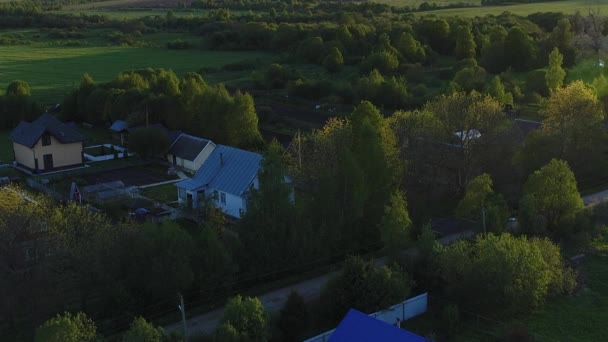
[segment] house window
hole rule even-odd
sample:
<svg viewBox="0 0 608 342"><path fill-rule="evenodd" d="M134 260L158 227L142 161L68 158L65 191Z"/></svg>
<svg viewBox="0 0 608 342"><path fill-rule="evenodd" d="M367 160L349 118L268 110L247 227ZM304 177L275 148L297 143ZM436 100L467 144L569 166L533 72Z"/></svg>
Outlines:
<svg viewBox="0 0 608 342"><path fill-rule="evenodd" d="M42 136L42 144L43 146L47 146L51 144L50 134L45 134L43 135Z"/></svg>
<svg viewBox="0 0 608 342"><path fill-rule="evenodd" d="M226 194L222 192L220 195L221 197L220 196L221 202L221 204L225 205L226 203Z"/></svg>

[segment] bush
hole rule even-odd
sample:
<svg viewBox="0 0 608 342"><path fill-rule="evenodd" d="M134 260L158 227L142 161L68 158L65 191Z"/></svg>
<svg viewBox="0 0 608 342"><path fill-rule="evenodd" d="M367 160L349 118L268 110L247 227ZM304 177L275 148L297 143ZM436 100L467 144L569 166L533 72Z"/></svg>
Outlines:
<svg viewBox="0 0 608 342"><path fill-rule="evenodd" d="M168 49L173 50L184 50L192 48L193 46L190 42L182 40L183 39L177 39L166 43Z"/></svg>

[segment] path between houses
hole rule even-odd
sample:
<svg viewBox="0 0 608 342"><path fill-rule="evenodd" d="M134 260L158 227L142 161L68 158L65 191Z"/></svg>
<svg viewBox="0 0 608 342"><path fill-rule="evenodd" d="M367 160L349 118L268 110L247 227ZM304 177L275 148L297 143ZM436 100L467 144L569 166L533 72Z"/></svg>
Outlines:
<svg viewBox="0 0 608 342"><path fill-rule="evenodd" d="M267 311L272 314L279 313L286 302L289 295L292 291L296 291L303 297L306 302L311 302L319 298L323 288L331 278L338 274L338 270L324 275L272 291L259 297L262 304ZM188 335L212 334L219 323L224 311L223 305L222 307L204 314L187 319ZM466 231L446 236L438 240L439 243L446 245L461 239L468 238L474 235L474 232L468 230ZM165 332L183 334L183 326L182 322L178 322L165 327ZM374 259L374 264L378 267L385 265L389 259L385 257Z"/></svg>

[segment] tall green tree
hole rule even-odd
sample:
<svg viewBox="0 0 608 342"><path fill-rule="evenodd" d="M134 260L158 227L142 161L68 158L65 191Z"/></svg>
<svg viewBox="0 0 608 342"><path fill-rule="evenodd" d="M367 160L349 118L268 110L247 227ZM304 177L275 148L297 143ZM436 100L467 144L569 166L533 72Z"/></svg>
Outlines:
<svg viewBox="0 0 608 342"><path fill-rule="evenodd" d="M384 216L381 223L381 231L384 247L388 255L394 259L398 259L399 255L405 250L411 240L410 231L412 223L410 219L405 198L401 192L396 192L391 195L389 203L386 207Z"/></svg>
<svg viewBox="0 0 608 342"><path fill-rule="evenodd" d="M514 104L513 97L511 93L506 91L504 85L501 81L500 76L496 75L491 81L487 89L488 94L497 100L504 104Z"/></svg>
<svg viewBox="0 0 608 342"><path fill-rule="evenodd" d="M344 262L342 271L337 277L332 279L322 291L321 298L327 308L330 320L337 323L351 307L366 313L372 313L403 301L409 296L413 283L409 276L396 266L390 267L384 266L377 269L371 261L365 261L358 257L350 257Z"/></svg>
<svg viewBox="0 0 608 342"><path fill-rule="evenodd" d="M561 87L563 83L566 73L562 67L563 61L563 57L558 49L554 48L549 56L549 63L546 75L546 80L547 86L550 91L555 91Z"/></svg>
<svg viewBox="0 0 608 342"><path fill-rule="evenodd" d="M164 332L162 328L156 327L152 324L148 322L142 317L136 317L131 324L129 329L123 334L122 341L125 342L162 342L164 337Z"/></svg>
<svg viewBox="0 0 608 342"><path fill-rule="evenodd" d="M458 216L479 222L483 232L491 231L498 232L503 231L508 217L508 208L502 196L494 192L492 178L487 174L483 174L473 179L467 184L464 197L458 204L456 211Z"/></svg>
<svg viewBox="0 0 608 342"><path fill-rule="evenodd" d="M9 96L30 96L31 94L31 89L28 83L24 81L20 80L16 80L9 83L6 90L6 95Z"/></svg>
<svg viewBox="0 0 608 342"><path fill-rule="evenodd" d="M510 65L516 70L521 71L529 69L535 63L537 56L537 52L532 38L522 28L515 26L509 30L505 39L504 48L505 56Z"/></svg>
<svg viewBox="0 0 608 342"><path fill-rule="evenodd" d="M254 269L271 267L298 259L298 253L305 253L298 248L300 239L307 238L298 234L296 218L296 211L292 198L292 188L287 175L287 164L283 148L278 142L274 141L265 152L260 171L258 175L259 183L259 190L253 189L247 210L238 226L239 234L244 246L243 263L250 264L255 260L255 265L250 265ZM267 241L261 245L260 241Z"/></svg>
<svg viewBox="0 0 608 342"><path fill-rule="evenodd" d="M323 64L326 69L330 72L334 73L340 71L343 66L344 62L344 60L341 52L337 47L333 47L323 61Z"/></svg>
<svg viewBox="0 0 608 342"><path fill-rule="evenodd" d="M55 317L48 320L36 330L35 341L38 342L93 342L97 340L97 335L95 323L82 312L73 315L67 312L62 315L58 315Z"/></svg>
<svg viewBox="0 0 608 342"><path fill-rule="evenodd" d="M456 57L460 59L470 58L474 58L476 54L476 44L470 26L466 25L462 25L457 27L456 32L456 44L454 52Z"/></svg>
<svg viewBox="0 0 608 342"><path fill-rule="evenodd" d="M242 335L247 341L258 342L268 341L271 337L269 316L258 298L254 297L242 297L238 295L229 299L225 307L223 316L220 321L221 325L227 324L231 325L234 329L229 328L226 330L232 330L231 335Z"/></svg>
<svg viewBox="0 0 608 342"><path fill-rule="evenodd" d="M549 229L554 232L557 232L561 225L568 224L583 207L583 202L577 187L577 183L575 178L567 163L564 161L554 159L546 165L532 174L528 179L524 187L524 194L531 196L532 205L537 210L538 214L542 215L546 221Z"/></svg>

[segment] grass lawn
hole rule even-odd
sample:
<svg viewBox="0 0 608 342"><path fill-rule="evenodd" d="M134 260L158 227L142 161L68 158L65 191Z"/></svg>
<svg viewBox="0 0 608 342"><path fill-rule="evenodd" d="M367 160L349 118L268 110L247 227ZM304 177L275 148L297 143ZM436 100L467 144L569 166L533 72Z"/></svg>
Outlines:
<svg viewBox="0 0 608 342"><path fill-rule="evenodd" d="M488 15L499 15L506 11L515 14L523 16L538 12L562 12L568 14L572 14L578 11L584 14L590 6L589 0L564 0L566 1L543 2L539 3L521 4L498 6L487 6L468 8L457 8L423 12L417 12L418 15L422 15L433 14L441 16L453 16L472 17ZM378 2L389 2L395 6L411 6L408 4L418 1L402 0L381 0ZM591 4L594 9L599 8L603 14L608 10L608 2L604 1ZM461 2L459 1L451 1L454 2Z"/></svg>
<svg viewBox="0 0 608 342"><path fill-rule="evenodd" d="M141 193L143 196L153 200L157 202L164 203L173 202L177 200L177 189L175 184L167 184L163 185L142 189Z"/></svg>
<svg viewBox="0 0 608 342"><path fill-rule="evenodd" d="M0 131L0 164L11 163L13 162L14 158L12 143L9 139L10 131Z"/></svg>
<svg viewBox="0 0 608 342"><path fill-rule="evenodd" d="M179 76L191 71L196 71L203 67L219 67L229 63L233 63L245 60L259 59L269 61L272 55L260 52L210 51L193 50L169 50L165 48L147 48L104 46L69 47L63 46L45 46L34 44L23 46L3 46L0 62L0 86L5 87L11 80L20 79L28 82L32 89L32 95L44 104L59 103L68 92L77 87L84 73L88 73L98 82L108 81L114 78L119 72L144 68L165 68L174 70Z"/></svg>

